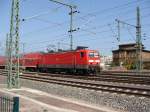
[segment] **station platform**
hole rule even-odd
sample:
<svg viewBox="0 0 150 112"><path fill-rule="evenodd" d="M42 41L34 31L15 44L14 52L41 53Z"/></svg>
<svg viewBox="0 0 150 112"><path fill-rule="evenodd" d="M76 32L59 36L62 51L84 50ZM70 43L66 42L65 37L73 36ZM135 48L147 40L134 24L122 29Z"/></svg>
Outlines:
<svg viewBox="0 0 150 112"><path fill-rule="evenodd" d="M19 96L20 100L20 112L115 112L115 111L108 109L104 107L97 107L92 105L86 104L82 102L82 103L77 101L73 101L69 99L62 98L57 96L51 95L47 93L41 91L28 88L23 87L19 89L13 89L9 90L5 88L4 88L2 84L0 84L0 95L15 96Z"/></svg>

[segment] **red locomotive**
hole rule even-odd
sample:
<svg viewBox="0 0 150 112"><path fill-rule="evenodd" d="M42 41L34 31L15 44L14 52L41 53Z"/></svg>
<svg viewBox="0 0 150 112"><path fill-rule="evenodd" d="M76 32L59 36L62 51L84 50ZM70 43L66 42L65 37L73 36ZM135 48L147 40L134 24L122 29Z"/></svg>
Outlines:
<svg viewBox="0 0 150 112"><path fill-rule="evenodd" d="M72 51L49 53L43 54L41 60L40 59L38 67L40 71L47 71L62 72L77 73L94 73L99 71L100 67L100 62L99 53L97 51L93 50L90 50L83 49L79 50Z"/></svg>
<svg viewBox="0 0 150 112"><path fill-rule="evenodd" d="M85 73L95 73L100 71L100 57L98 51L85 49L76 49L78 50L66 51L57 52L45 53L30 53L26 54L20 58L20 66L25 69L31 71L49 72L57 72L74 73L82 74Z"/></svg>

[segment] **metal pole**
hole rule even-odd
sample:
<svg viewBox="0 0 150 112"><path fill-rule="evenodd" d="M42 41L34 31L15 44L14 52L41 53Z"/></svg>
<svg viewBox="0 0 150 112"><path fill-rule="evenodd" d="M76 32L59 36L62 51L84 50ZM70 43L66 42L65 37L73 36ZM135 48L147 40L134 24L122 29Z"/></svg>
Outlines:
<svg viewBox="0 0 150 112"><path fill-rule="evenodd" d="M8 35L10 34L7 34L6 37L6 46L5 53L6 61L5 66L5 70L8 70L8 55L9 43L9 36Z"/></svg>
<svg viewBox="0 0 150 112"><path fill-rule="evenodd" d="M12 84L11 86L12 82L12 49L13 45L12 47L13 40L11 39L13 39L12 35L13 37L14 25L14 19L13 21L14 15L14 2L16 1L12 0L12 4L11 15L11 21L10 25L11 23L10 28L9 41L8 55L8 76L7 81L8 79L7 84L8 82L7 86L8 84L8 88L12 88Z"/></svg>
<svg viewBox="0 0 150 112"><path fill-rule="evenodd" d="M11 18L10 30L9 39L8 55L8 78L7 85L8 83L8 88L18 88L19 86L19 0L12 0ZM11 70L14 69L14 72Z"/></svg>
<svg viewBox="0 0 150 112"><path fill-rule="evenodd" d="M119 43L120 41L120 24L119 20L117 21L118 25L117 23L118 31L118 38L117 39Z"/></svg>
<svg viewBox="0 0 150 112"><path fill-rule="evenodd" d="M137 55L136 62L136 67L137 73L139 71L140 72L142 68L142 47L141 34L141 30L140 17L140 10L138 6L137 9L137 20L136 33L136 55L137 53L136 57Z"/></svg>
<svg viewBox="0 0 150 112"><path fill-rule="evenodd" d="M25 53L25 43L22 43L23 51L23 56Z"/></svg>
<svg viewBox="0 0 150 112"><path fill-rule="evenodd" d="M19 112L19 97L13 97L13 112Z"/></svg>
<svg viewBox="0 0 150 112"><path fill-rule="evenodd" d="M15 51L16 49L15 56L17 61L15 65L17 67L15 68L16 74L16 78L15 76L16 80L15 78L15 85L16 83L15 87L18 88L20 87L19 78L19 73L20 75L19 71L20 73L19 67L20 69L19 64L19 0L16 0L15 2L16 8L15 6L16 11L15 9L16 13L15 18L16 22L16 26L15 33L16 33L15 40Z"/></svg>
<svg viewBox="0 0 150 112"><path fill-rule="evenodd" d="M77 12L78 11L73 11L74 8L76 8L76 6L71 5L61 2L54 0L48 0L54 2L58 4L60 4L66 6L70 8L70 14L69 12L70 18L70 30L67 32L69 32L70 42L70 50L73 50L73 34L72 33L77 30L75 29L73 29L73 14ZM79 28L78 27L78 29L79 29Z"/></svg>
<svg viewBox="0 0 150 112"><path fill-rule="evenodd" d="M119 23L118 24L120 23L125 24L129 26L135 27L136 29L136 59L135 63L136 65L136 69L137 73L141 71L143 67L142 66L142 48L143 50L142 46L142 42L141 39L142 41L141 36L141 30L140 15L140 9L141 8L137 7L137 25L136 26L134 25L129 24L123 21L117 20L117 19L115 20ZM118 36L120 36L120 30L118 27ZM119 28L119 25L118 26Z"/></svg>
<svg viewBox="0 0 150 112"><path fill-rule="evenodd" d="M70 7L71 10L70 15L70 49L73 50L73 34L72 36L73 28L73 9L74 8Z"/></svg>

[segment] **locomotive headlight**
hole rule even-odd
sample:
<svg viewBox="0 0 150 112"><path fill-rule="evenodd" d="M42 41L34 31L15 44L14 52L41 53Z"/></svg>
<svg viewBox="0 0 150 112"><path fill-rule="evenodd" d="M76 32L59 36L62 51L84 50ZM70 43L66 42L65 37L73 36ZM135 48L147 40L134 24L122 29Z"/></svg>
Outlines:
<svg viewBox="0 0 150 112"><path fill-rule="evenodd" d="M94 60L89 60L89 62L94 62Z"/></svg>

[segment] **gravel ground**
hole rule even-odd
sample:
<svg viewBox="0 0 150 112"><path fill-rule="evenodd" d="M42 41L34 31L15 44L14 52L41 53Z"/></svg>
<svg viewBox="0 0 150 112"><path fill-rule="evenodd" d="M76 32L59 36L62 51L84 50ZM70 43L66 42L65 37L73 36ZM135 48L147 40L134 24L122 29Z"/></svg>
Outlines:
<svg viewBox="0 0 150 112"><path fill-rule="evenodd" d="M25 97L25 95L21 96L23 95L18 96L21 98L19 98L20 102L20 105L19 103L20 107L19 112L74 112L76 111L71 111L73 110L59 108L45 104L46 103L39 102L33 99L28 98L30 97ZM15 97L13 96L19 95L18 92L19 91L21 90L18 90L14 92L12 91L10 92L6 90L0 88L0 96L6 96L10 98ZM2 108L0 107L0 112L3 112L5 111L6 112L6 111L3 106L3 111L2 111L1 110Z"/></svg>
<svg viewBox="0 0 150 112"><path fill-rule="evenodd" d="M54 84L50 84L41 82L31 81L23 79L22 80L22 85L26 87L36 89L47 92L48 93L55 95L64 97L69 98L73 100L79 100L83 102L93 104L97 106L105 106L109 108L114 108L121 111L122 112L150 112L150 98L141 97L125 95L123 94L119 94L104 92L98 91L94 91L83 89L81 89L73 87L63 86ZM1 79L0 81L1 83Z"/></svg>

